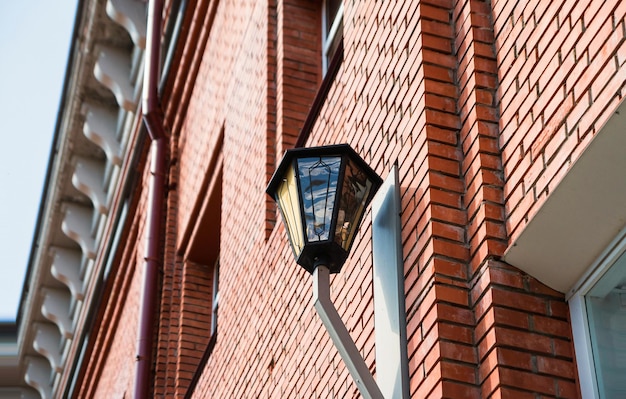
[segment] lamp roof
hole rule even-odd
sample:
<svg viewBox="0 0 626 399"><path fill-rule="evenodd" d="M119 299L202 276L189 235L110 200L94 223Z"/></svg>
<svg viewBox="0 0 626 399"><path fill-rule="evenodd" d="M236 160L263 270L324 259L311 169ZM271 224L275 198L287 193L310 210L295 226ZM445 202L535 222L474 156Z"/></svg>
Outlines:
<svg viewBox="0 0 626 399"><path fill-rule="evenodd" d="M336 145L318 146L320 147L296 148L287 150L280 164L274 173L266 189L266 193L273 197L279 185L282 181L287 169L292 163L294 159L314 157L333 156L339 156L346 155L373 180L376 186L382 185L382 180L378 175L361 157L349 144L334 144Z"/></svg>

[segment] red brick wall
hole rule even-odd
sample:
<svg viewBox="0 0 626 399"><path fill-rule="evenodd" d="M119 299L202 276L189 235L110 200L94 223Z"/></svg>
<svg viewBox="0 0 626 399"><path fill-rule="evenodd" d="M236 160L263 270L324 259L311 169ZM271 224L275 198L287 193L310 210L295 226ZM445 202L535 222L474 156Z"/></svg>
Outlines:
<svg viewBox="0 0 626 399"><path fill-rule="evenodd" d="M551 2L536 1L517 5L508 1L494 1L495 26L500 77L501 136L499 140L507 185L505 189L507 220L507 228L511 239L515 239L526 223L535 213L590 141L608 119L621 99L621 89L626 81L626 44L624 40L626 5L621 1L586 0L582 2L561 1Z"/></svg>
<svg viewBox="0 0 626 399"><path fill-rule="evenodd" d="M575 371L568 308L561 294L546 287L533 278L506 264L490 260L481 274L476 276L472 283L471 300L474 305L476 323L474 334L479 363L479 380L482 397L521 398L534 398L536 393L550 397L578 397L579 393L575 381Z"/></svg>
<svg viewBox="0 0 626 399"><path fill-rule="evenodd" d="M408 2L349 1L344 4L344 60L307 141L307 146L349 142L383 178L396 162L400 173L410 386L412 398L578 397L567 304L563 296L498 259L616 107L625 80L624 3L617 1L538 1L423 0ZM311 305L311 277L294 263L283 226L263 191L278 158L294 141L320 79L311 60L315 27L311 27L318 2L303 0L238 1L206 1L195 2L189 39L164 104L171 141L169 205L155 384L158 397L183 392L192 369L181 367L180 321L193 320L195 311L180 304L184 256L219 157L223 157L220 256L220 316L218 341L198 381L193 397L249 398L359 397L356 388ZM341 273L332 278L331 296L370 368L375 372L370 230L371 216L368 212L351 255ZM114 375L117 355L129 349L122 333L113 338L102 376Z"/></svg>
<svg viewBox="0 0 626 399"><path fill-rule="evenodd" d="M176 393L178 397L183 397L186 392L209 342L210 334L206 333L211 330L212 299L213 277L213 267L206 265L200 265L189 262L184 265L181 296L180 333L178 340L178 355Z"/></svg>

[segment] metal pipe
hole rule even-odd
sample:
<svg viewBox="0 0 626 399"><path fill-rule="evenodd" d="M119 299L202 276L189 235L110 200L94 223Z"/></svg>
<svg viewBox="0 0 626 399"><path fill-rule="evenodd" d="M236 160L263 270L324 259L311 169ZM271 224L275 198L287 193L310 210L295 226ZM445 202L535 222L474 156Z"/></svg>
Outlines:
<svg viewBox="0 0 626 399"><path fill-rule="evenodd" d="M160 245L165 177L165 156L167 141L162 139L152 141L151 148L152 158L150 172L150 186L148 204L145 257L141 301L136 360L135 399L146 399L151 397L150 392L153 338L153 329L155 317L159 273L161 261L161 249Z"/></svg>
<svg viewBox="0 0 626 399"><path fill-rule="evenodd" d="M158 89L160 70L161 35L163 7L163 0L150 0L148 6L148 21L147 25L146 46L144 78L142 96L142 107L143 117L152 140L156 140L165 138L165 134L163 126L163 113L159 102Z"/></svg>
<svg viewBox="0 0 626 399"><path fill-rule="evenodd" d="M383 399L383 396L369 369L360 354L348 331L330 298L330 293L329 268L323 265L319 265L314 269L313 276L313 296L315 308L358 388L363 398L368 399Z"/></svg>
<svg viewBox="0 0 626 399"><path fill-rule="evenodd" d="M163 4L162 0L150 0L148 7L147 45L145 57L146 61L142 97L142 107L143 119L152 142L151 147L151 154L150 177L148 199L146 241L144 261L144 272L142 288L137 345L136 366L134 394L134 399L147 399L151 397L151 376L152 354L159 271L161 264L162 251L161 243L166 177L166 161L167 141L164 126L163 114L159 101L158 90Z"/></svg>

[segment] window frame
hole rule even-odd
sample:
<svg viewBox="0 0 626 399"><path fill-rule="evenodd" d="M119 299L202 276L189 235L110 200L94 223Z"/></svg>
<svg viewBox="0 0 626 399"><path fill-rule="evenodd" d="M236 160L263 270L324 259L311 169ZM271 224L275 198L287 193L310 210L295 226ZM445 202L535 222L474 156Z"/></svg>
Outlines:
<svg viewBox="0 0 626 399"><path fill-rule="evenodd" d="M626 227L617 235L611 243L600 255L597 259L587 270L566 296L569 306L573 341L581 394L583 398L600 399L599 387L597 379L597 372L594 360L589 323L589 316L587 312L585 297L593 288L596 284L626 251Z"/></svg>
<svg viewBox="0 0 626 399"><path fill-rule="evenodd" d="M322 76L326 76L329 69L329 66L333 60L334 54L338 52L338 47L332 55L330 51L336 40L344 41L342 37L338 39L336 35L341 34L343 37L343 32L339 32L339 27L343 25L343 1L340 0L340 4L335 17L329 29L327 29L329 22L327 18L327 4L329 0L324 0L322 7L322 41Z"/></svg>

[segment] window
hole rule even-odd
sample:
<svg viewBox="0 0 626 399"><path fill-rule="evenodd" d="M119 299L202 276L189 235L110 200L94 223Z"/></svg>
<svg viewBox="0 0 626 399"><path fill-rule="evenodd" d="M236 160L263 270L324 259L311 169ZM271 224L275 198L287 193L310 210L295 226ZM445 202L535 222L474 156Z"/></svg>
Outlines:
<svg viewBox="0 0 626 399"><path fill-rule="evenodd" d="M223 167L223 156L221 152L223 129L219 139L218 147L220 151L207 170L210 175L205 194L198 197L201 202L198 206L197 214L191 218L197 222L190 233L188 248L184 251L185 265L183 276L183 300L189 299L189 317L185 318L185 302L181 307L182 312L181 325L189 319L187 330L181 330L179 341L185 341L184 333L191 338L187 342L193 342L192 346L195 350L190 350L188 345L185 351L179 351L178 364L185 364L179 382L179 387L184 386L185 398L191 398L202 373L217 343L218 329L220 256ZM196 370L189 381L188 378L190 367L196 365ZM182 359L184 353L188 353L187 359ZM184 279L185 275L190 275L189 279Z"/></svg>
<svg viewBox="0 0 626 399"><path fill-rule="evenodd" d="M326 75L329 65L333 58L342 40L343 34L343 7L342 0L324 0L322 11L322 49L323 53L322 62L323 74Z"/></svg>
<svg viewBox="0 0 626 399"><path fill-rule="evenodd" d="M570 297L570 308L574 340L582 394L583 398L611 398L626 397L626 325L626 235L623 231L620 236L595 264L584 278L578 290Z"/></svg>

